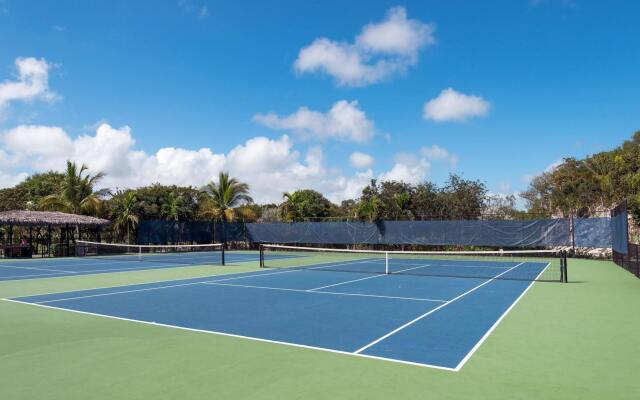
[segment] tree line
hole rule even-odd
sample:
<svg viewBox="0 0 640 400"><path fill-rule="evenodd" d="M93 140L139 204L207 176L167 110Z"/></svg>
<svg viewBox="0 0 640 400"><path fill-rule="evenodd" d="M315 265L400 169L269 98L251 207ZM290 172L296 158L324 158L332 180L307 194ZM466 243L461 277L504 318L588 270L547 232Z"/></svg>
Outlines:
<svg viewBox="0 0 640 400"><path fill-rule="evenodd" d="M471 219L526 219L563 216L587 217L602 213L623 200L628 200L630 210L635 219L640 221L640 131L617 148L589 156L584 159L567 158L558 166L533 178L527 190L519 194L526 202L526 210L518 210L516 197L491 194L482 181L469 180L453 173L442 186L428 181L418 184L410 184L405 182L372 180L362 191L359 197L334 204L316 190L306 189L283 193L281 202L270 204L256 204L250 196L250 187L225 173L220 173L217 182L211 182L200 188L155 184L143 187L113 192L105 189L97 190L104 175L100 171L90 175L87 166L68 161L65 172L49 172L32 175L14 187L0 190L0 211L19 209L36 210L54 210L98 216L112 220L115 239L130 241L140 220L163 220L180 221L203 220L263 222L330 221L349 220L372 221L389 220Z"/></svg>
<svg viewBox="0 0 640 400"><path fill-rule="evenodd" d="M533 178L527 190L519 195L527 201L527 209L531 212L549 216L553 215L587 217L603 214L624 200L628 202L629 210L636 223L640 222L640 131L637 131L631 138L612 150L596 153L583 159L567 158L558 166Z"/></svg>

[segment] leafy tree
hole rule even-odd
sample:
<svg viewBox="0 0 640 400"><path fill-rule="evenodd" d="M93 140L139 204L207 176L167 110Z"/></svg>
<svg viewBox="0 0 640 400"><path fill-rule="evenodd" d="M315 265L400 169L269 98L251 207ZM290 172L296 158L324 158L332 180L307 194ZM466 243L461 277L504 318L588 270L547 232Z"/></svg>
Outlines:
<svg viewBox="0 0 640 400"><path fill-rule="evenodd" d="M522 218L525 216L516 207L516 199L515 195L509 195L505 196L499 195L488 195L485 204L485 212L489 215L491 219L498 219L507 220L517 218Z"/></svg>
<svg viewBox="0 0 640 400"><path fill-rule="evenodd" d="M554 211L554 205L552 201L553 185L551 172L546 172L533 178L530 183L528 189L519 195L527 202L527 208L530 212L550 217Z"/></svg>
<svg viewBox="0 0 640 400"><path fill-rule="evenodd" d="M282 221L280 208L275 204L269 204L260 206L260 213L259 222L278 222Z"/></svg>
<svg viewBox="0 0 640 400"><path fill-rule="evenodd" d="M452 175L442 189L430 182L425 182L416 186L404 182L392 181L385 181L378 183L375 179L363 190L358 205L358 216L370 221L379 220L420 219L437 217L446 219L476 217L480 215L486 207L487 197L487 190L484 184L478 181L465 180L456 175Z"/></svg>
<svg viewBox="0 0 640 400"><path fill-rule="evenodd" d="M611 208L626 198L632 214L638 216L635 221L640 222L640 201L637 197L640 192L640 130L634 134L632 138L613 150L597 153L583 159L567 158L552 171L548 171L534 178L522 196L527 202L528 211L539 212L549 215L573 215L581 217L605 213Z"/></svg>
<svg viewBox="0 0 640 400"><path fill-rule="evenodd" d="M177 214L177 220L193 220L199 218L201 211L201 204L204 197L200 190L190 187L182 187L174 185L165 185L156 184L132 190L135 194L138 201L140 219L149 220L172 219L176 220L176 212ZM172 212L167 208L169 203L173 203L174 210ZM173 216L166 216L173 213Z"/></svg>
<svg viewBox="0 0 640 400"><path fill-rule="evenodd" d="M281 208L283 215L283 219L287 221L299 221L307 219L319 220L331 216L331 211L334 207L330 201L317 191L309 189L305 189L296 191L292 193L284 193L282 197L286 200L282 203Z"/></svg>
<svg viewBox="0 0 640 400"><path fill-rule="evenodd" d="M0 189L0 211L19 210L23 209L27 206L28 198L26 191L21 188L16 187L12 188Z"/></svg>
<svg viewBox="0 0 640 400"><path fill-rule="evenodd" d="M56 172L47 172L45 173L35 174L27 178L13 188L0 189L0 211L28 209L34 209L38 205L42 198L52 194L60 193L64 179L64 175Z"/></svg>
<svg viewBox="0 0 640 400"><path fill-rule="evenodd" d="M348 199L342 201L339 207L335 210L334 215L343 219L349 220L358 217L358 204L356 200L352 199Z"/></svg>
<svg viewBox="0 0 640 400"><path fill-rule="evenodd" d="M416 186L410 204L410 209L412 214L415 218L422 219L443 218L444 208L441 190L434 184L430 182L425 182Z"/></svg>
<svg viewBox="0 0 640 400"><path fill-rule="evenodd" d="M254 222L258 220L262 214L262 210L260 206L253 204L245 204L235 208L236 218L242 219L242 221L247 222Z"/></svg>
<svg viewBox="0 0 640 400"><path fill-rule="evenodd" d="M441 193L444 212L445 216L450 219L471 219L480 217L485 207L487 192L485 184L477 180L466 180L457 175L451 174Z"/></svg>
<svg viewBox="0 0 640 400"><path fill-rule="evenodd" d="M15 187L25 190L26 202L30 201L37 204L42 198L52 194L55 194L60 192L64 184L65 178L64 174L57 172L50 171L43 173L35 174L27 178Z"/></svg>
<svg viewBox="0 0 640 400"><path fill-rule="evenodd" d="M104 191L93 192L94 186L104 177L104 173L100 172L94 175L84 174L89 168L83 164L78 168L75 162L67 161L67 165L62 187L59 193L46 196L40 200L39 205L40 209L54 210L68 212L77 214L84 213L96 214L100 209L101 203L101 196L103 196L108 192Z"/></svg>
<svg viewBox="0 0 640 400"><path fill-rule="evenodd" d="M414 189L410 184L404 182L392 181L384 181L379 184L377 189L379 202L379 210L380 218L384 220L394 220L406 218L408 219L412 219L410 208L411 199L413 195Z"/></svg>
<svg viewBox="0 0 640 400"><path fill-rule="evenodd" d="M219 176L218 183L212 182L208 183L204 190L208 200L207 207L205 214L210 215L215 218L219 218L226 222L232 221L235 219L237 212L235 208L247 203L254 202L249 193L249 186L245 183L243 183L234 178L230 178L228 173L224 172L220 172Z"/></svg>

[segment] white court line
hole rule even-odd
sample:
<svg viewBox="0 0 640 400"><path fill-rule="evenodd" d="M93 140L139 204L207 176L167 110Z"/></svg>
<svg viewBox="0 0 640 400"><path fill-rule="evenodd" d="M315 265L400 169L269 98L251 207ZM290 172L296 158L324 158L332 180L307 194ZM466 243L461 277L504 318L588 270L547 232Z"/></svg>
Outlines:
<svg viewBox="0 0 640 400"><path fill-rule="evenodd" d="M161 269L179 266L190 266L190 264L169 264L171 265L162 266L162 268L158 266L150 268L139 268L135 267L125 268L116 268L95 270L73 271L63 271L61 270L57 273L51 273L27 275L10 276L4 277L8 279L0 278L3 281L8 281L15 280L18 278L41 278L56 277L54 278L62 277L77 276L92 275L96 275L108 273L115 273L127 271L135 271L148 270ZM122 285L125 286L129 286L132 284ZM49 270L53 272L58 270ZM39 271L43 269L35 269Z"/></svg>
<svg viewBox="0 0 640 400"><path fill-rule="evenodd" d="M250 273L253 271L246 271L248 272L225 273L200 277L191 277L176 279L165 279L157 281L153 281L137 283L125 283L109 286L91 287L83 289L79 289L68 291L36 293L37 294L17 296L16 298L43 296L58 294L91 291L103 289L109 289L121 287L126 287L146 285L151 285L166 282L175 282L188 281L196 279L205 279L228 276L235 276L241 274ZM70 278L66 275L60 276L52 274L48 274L44 275L27 275L23 277L49 277L53 279L62 278ZM78 274L72 275L81 277L88 275L96 275L103 274L102 273L88 274ZM12 281L10 279L3 280L0 277L0 283ZM145 269L141 271L152 271L149 269ZM260 276L260 274L252 275L253 276ZM192 266L195 267L202 267L200 266Z"/></svg>
<svg viewBox="0 0 640 400"><path fill-rule="evenodd" d="M225 254L224 259L225 257L225 261L229 260L230 259L235 259L232 261L237 262L257 261L260 261L260 257L250 257L252 258L244 257L234 257L234 255L232 254ZM242 254L238 254L235 256L237 256Z"/></svg>
<svg viewBox="0 0 640 400"><path fill-rule="evenodd" d="M34 260L36 259L20 261L24 263L31 262L35 264L41 263L42 264L51 264L52 267L71 267L80 266L103 265L110 265L110 262L117 261L118 263L123 262L118 260L95 259L94 262L89 263L81 262L70 263L64 264L59 264L55 262L58 260L62 261L65 259L48 258L44 258L46 259ZM1 267L4 264L0 263L0 264ZM83 262L85 258L84 257Z"/></svg>
<svg viewBox="0 0 640 400"><path fill-rule="evenodd" d="M222 279L210 281L201 281L159 286L148 288L135 289L112 292L81 296L62 298L37 302L32 303L34 304L42 304L69 300L86 299L84 298L102 297L111 295L131 293L161 289L197 285L207 283L221 282L226 281L258 276L272 275L299 271L297 270L289 270L285 271L282 271L266 274L249 275ZM143 284L129 285L124 286L136 286L149 285L143 282ZM24 297L31 297L44 296L42 295L36 295L32 296L21 296ZM79 290L75 292L82 292L88 290ZM188 278L191 279L199 279L197 278ZM100 289L92 289L96 291Z"/></svg>
<svg viewBox="0 0 640 400"><path fill-rule="evenodd" d="M384 259L366 259L364 260L356 260L343 262L337 263L339 262L333 262L320 264L316 264L300 265L289 267L273 267L276 268L287 268L320 270L337 266L357 264L364 263L370 263L378 261L384 261ZM347 272L366 273L370 274L370 271L337 271L327 270L330 272ZM310 265L318 265L314 267L310 267Z"/></svg>
<svg viewBox="0 0 640 400"><path fill-rule="evenodd" d="M369 279L378 278L386 276L388 276L388 274L381 274L373 276L372 276L351 280L347 281L310 289L307 290L312 291L321 290L323 289L337 286L342 285L349 283L356 282ZM398 271L393 272L392 274L396 274L407 271L425 267L429 266L429 264L425 264L410 268L409 268Z"/></svg>
<svg viewBox="0 0 640 400"><path fill-rule="evenodd" d="M314 291L332 287L342 285L349 283L361 281L370 279L379 278L386 275L373 275L375 276L370 276L362 278L350 280L349 281L341 282L316 288L308 289L309 292Z"/></svg>
<svg viewBox="0 0 640 400"><path fill-rule="evenodd" d="M69 273L73 273L70 271L61 270L48 268L32 267L23 267L19 266L9 265L0 264L0 270L3 268L10 268L23 270L34 270L43 271L54 272Z"/></svg>
<svg viewBox="0 0 640 400"><path fill-rule="evenodd" d="M515 306L524 296L532 286L536 282L532 281L518 297L504 312L489 329L474 346L460 362L455 368L456 371L459 371L483 343L494 330L498 325ZM548 263L536 277L536 280L539 278L550 265L552 263Z"/></svg>
<svg viewBox="0 0 640 400"><path fill-rule="evenodd" d="M97 266L112 265L116 265L120 264L124 262L133 262L137 263L140 261L134 260L118 260L110 259L112 260L102 259L95 259L94 262L88 263L80 262L76 263L64 264L56 264L55 261L49 261L52 267L65 267L88 266ZM0 263L0 267L4 266L3 263ZM39 260L30 260L37 262L38 264ZM147 265L152 264L149 262L147 262ZM42 264L48 263L43 261ZM36 266L35 268L41 268ZM24 266L19 268L25 268ZM176 265L181 265L180 263ZM184 265L189 265L188 263Z"/></svg>
<svg viewBox="0 0 640 400"><path fill-rule="evenodd" d="M229 278L217 279L210 281L202 281L171 285L160 286L151 288L135 289L115 292L103 293L92 295L81 296L44 301L39 303L47 303L67 300L71 300L96 297L101 297L110 295L121 294L159 289L186 286L205 283L222 282L232 280L242 279L252 277L257 277L304 271L306 269L287 268L287 269L269 273L261 273L249 275L238 276ZM124 285L125 286L132 286L147 285L147 283L142 284ZM91 289L86 290L82 289L74 292L86 291ZM336 265L343 265L348 263L344 263L342 264L333 264ZM21 296L24 297L34 297L32 296ZM314 268L305 268L308 269L316 269ZM187 278L190 279L198 279L196 278ZM33 295L37 297L41 295Z"/></svg>
<svg viewBox="0 0 640 400"><path fill-rule="evenodd" d="M240 335L222 332L183 327L174 325L159 323L101 314L75 310L35 303L31 303L10 299L0 299L4 301L44 308L53 310L62 311L117 320L175 329L192 332L211 334L228 337L244 339L265 343L284 345L294 347L322 351L332 353L390 362L407 365L431 368L453 372L458 372L454 369L437 365L425 364L376 356L361 354L338 350L275 340Z"/></svg>
<svg viewBox="0 0 640 400"><path fill-rule="evenodd" d="M207 264L198 265L196 264L160 264L162 265L148 263L144 264L141 263L139 267L114 268L91 270L66 271L54 274L21 275L19 276L7 276L6 279L0 277L0 282L5 282L15 280L18 278L66 278L72 276L101 275L101 274L116 273L130 271L147 271L172 268L173 267L207 267ZM113 265L115 264L100 263L98 264L75 264L78 265L87 265L98 266ZM109 288L109 286L103 287L85 289L81 291L105 288ZM128 286L133 285L129 283L110 287ZM148 283L154 283L163 282L162 280ZM196 278L185 278L178 280L194 279ZM0 264L0 271L2 268L2 264ZM44 293L48 295L53 293ZM148 265L148 267L144 267L144 265ZM66 265L69 266L76 266L74 265Z"/></svg>
<svg viewBox="0 0 640 400"><path fill-rule="evenodd" d="M177 284L171 285L161 286L150 288L133 289L131 290L119 291L104 293L90 295L71 297L63 298L48 300L37 302L34 304L43 304L63 301L85 299L89 298L102 297L112 295L131 293L170 288L195 285L203 283L201 282L188 282L190 283ZM32 297L30 296L23 296L26 297Z"/></svg>
<svg viewBox="0 0 640 400"><path fill-rule="evenodd" d="M140 283L126 283L118 285L94 287L69 291L39 293L22 297L29 297L44 296L58 294L91 291L124 287L151 285L164 282L171 282L190 281L196 279L202 279L215 278L215 275L206 277L194 277L146 282ZM255 274L239 276L235 275L242 274L249 274L251 271L231 274L224 274L216 275L219 277L232 276L232 278L217 279L213 281L199 281L196 283L211 282L218 282L236 279L240 279L246 277L256 277L274 275L278 274L303 271L307 269L315 269L313 268L293 268L292 267L275 272L271 272L267 273L268 270L273 271L277 268L264 268ZM38 277L61 278L68 278L68 275L57 276L62 274L45 274L22 276L25 277ZM75 274L72 276L97 275L111 272L109 271L99 272L88 274ZM137 268L133 270L140 270L147 271L160 268L153 268L139 269ZM1 280L0 278L0 282L11 281L11 279ZM325 265L320 267L326 268ZM338 265L342 265L347 263L343 263Z"/></svg>
<svg viewBox="0 0 640 400"><path fill-rule="evenodd" d="M279 344L316 350L380 360L408 365L439 369L455 372L458 372L468 360L506 315L525 294L535 282L532 282L525 290L485 334L475 346L455 368L444 367L436 365L426 364L393 359L370 355L323 348L247 336L237 335L221 332L201 330L190 328L130 319L94 313L79 311L41 304L33 303L10 299L0 299L5 301L64 311L96 316L113 319L166 327L183 330L240 338L262 342ZM285 271L263 274L248 275L215 281L205 282L197 282L209 284L225 280L240 279L246 277L250 277L270 275L297 271L299 270L289 270ZM129 284L115 286L87 289L82 290L89 290L106 289L115 287L132 286ZM461 297L480 287L501 275L501 274L461 295ZM449 304L458 298L449 301L428 313L429 314ZM163 282L162 280L155 282L149 282L139 285L146 285ZM550 266L550 262L538 275L536 279ZM514 269L524 263L521 263L509 269ZM42 296L55 293L45 293L37 296ZM197 278L186 278L181 280L199 279Z"/></svg>
<svg viewBox="0 0 640 400"><path fill-rule="evenodd" d="M264 286L249 285L229 284L213 282L202 282L206 285L223 286L245 288L260 289L282 291L306 293L320 294L337 295L346 296L367 297L388 299L409 300L413 301L436 302L446 302L446 300L435 299L419 298L395 296L390 296L366 294L342 292L324 291L321 292L317 291L311 291L314 289L303 289L283 288Z"/></svg>
<svg viewBox="0 0 640 400"><path fill-rule="evenodd" d="M21 278L50 278L67 277L71 274L67 273L60 272L60 273L35 274L33 275L18 275L6 276L4 277L0 276L0 282L7 282L11 281L18 280Z"/></svg>
<svg viewBox="0 0 640 400"><path fill-rule="evenodd" d="M123 257L134 257L132 256L90 256L71 258L47 258L24 260L15 260L11 263L31 263L36 264L40 263L45 264L51 264L52 267L67 267L84 266L107 265L112 265L115 263L131 262L132 263L145 262L149 264L155 261L159 264L170 263L175 263L175 265L191 265L191 263L179 263L179 260L194 260L207 259L210 257L195 256L197 257L180 257L173 255L169 255L162 257L150 258L148 254L146 259L143 256L143 260L133 259L126 259ZM83 262L86 260L92 260L92 262ZM57 262L66 262L63 264L58 264ZM4 264L0 262L0 268ZM219 253L213 253L214 256ZM72 262L75 260L79 260L76 262ZM258 260L256 257L254 260Z"/></svg>
<svg viewBox="0 0 640 400"><path fill-rule="evenodd" d="M472 265L447 264L443 264L433 263L433 261L439 261L437 260L430 260L432 264L427 264L428 266L435 267L446 267L469 268L476 268L485 269L489 268L498 269L507 269L512 267L506 266L498 266L476 265L478 266ZM413 265L419 265L416 263L403 263L402 265L410 266ZM392 260L393 259L388 260L391 262Z"/></svg>
<svg viewBox="0 0 640 400"><path fill-rule="evenodd" d="M399 327L375 340L367 344L354 352L358 354L391 336L437 311L467 295L475 291L485 285L491 282L502 275L512 270L525 263L523 262L513 267L478 285L463 293L435 308L423 314Z"/></svg>

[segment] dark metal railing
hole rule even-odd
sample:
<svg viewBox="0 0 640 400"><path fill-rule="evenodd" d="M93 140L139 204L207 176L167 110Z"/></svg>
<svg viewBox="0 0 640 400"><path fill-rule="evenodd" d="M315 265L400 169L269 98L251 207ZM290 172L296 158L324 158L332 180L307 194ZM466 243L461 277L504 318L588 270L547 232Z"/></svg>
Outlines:
<svg viewBox="0 0 640 400"><path fill-rule="evenodd" d="M613 250L613 259L614 263L640 278L640 244L628 243L628 249L627 254L620 253Z"/></svg>

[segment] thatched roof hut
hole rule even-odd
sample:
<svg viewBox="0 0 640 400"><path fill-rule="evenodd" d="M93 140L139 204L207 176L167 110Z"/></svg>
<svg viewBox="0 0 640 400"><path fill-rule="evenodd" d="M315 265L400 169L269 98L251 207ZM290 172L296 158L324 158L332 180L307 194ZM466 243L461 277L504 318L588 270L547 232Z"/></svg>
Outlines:
<svg viewBox="0 0 640 400"><path fill-rule="evenodd" d="M93 227L104 227L110 225L110 220L97 218L89 216L72 214L60 212L42 211L32 211L14 210L12 211L0 212L0 225L27 226L70 226Z"/></svg>

